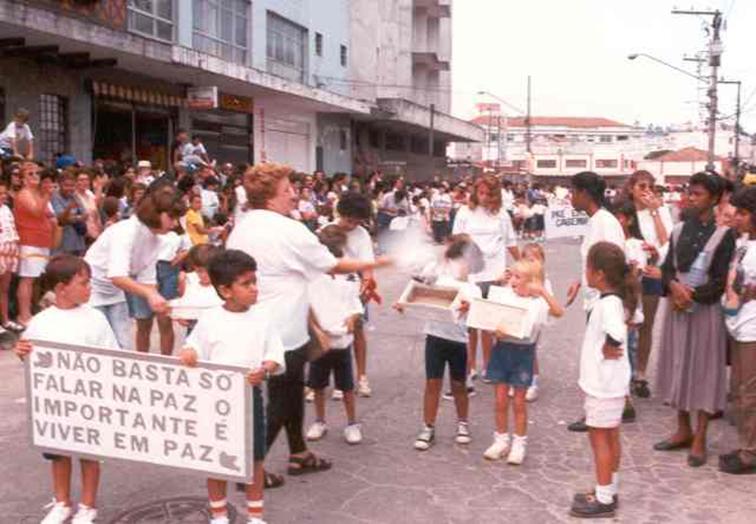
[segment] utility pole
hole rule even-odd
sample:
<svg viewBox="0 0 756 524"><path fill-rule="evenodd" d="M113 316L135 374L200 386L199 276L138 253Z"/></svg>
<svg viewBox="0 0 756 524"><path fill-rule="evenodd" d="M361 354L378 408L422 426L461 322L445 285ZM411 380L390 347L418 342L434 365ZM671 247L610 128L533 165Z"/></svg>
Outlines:
<svg viewBox="0 0 756 524"><path fill-rule="evenodd" d="M531 122L531 76L528 74L527 81L527 102L525 122L526 132L526 149L528 161L532 160L532 150L531 143L532 145ZM527 175L527 180L530 185L533 181L533 176L529 169Z"/></svg>
<svg viewBox="0 0 756 524"><path fill-rule="evenodd" d="M497 116L497 160L496 164L497 172L501 169L501 154L502 150L501 145L501 117L500 112Z"/></svg>
<svg viewBox="0 0 756 524"><path fill-rule="evenodd" d="M711 69L709 90L707 92L709 98L708 113L709 111L708 126L708 155L707 170L714 171L716 127L717 122L718 102L717 84L718 84L717 72L721 62L722 46L720 36L720 32L722 24L722 16L720 10L710 11L688 10L673 10L671 14L679 14L701 16L712 16L711 31L711 35L708 52L709 56L709 65Z"/></svg>
<svg viewBox="0 0 756 524"><path fill-rule="evenodd" d="M740 163L739 160L740 125L741 107L741 89L742 81L731 81L721 80L717 83L732 85L737 85L736 112L735 114L736 118L735 126L734 149L733 161L737 172Z"/></svg>
<svg viewBox="0 0 756 524"><path fill-rule="evenodd" d="M434 154L434 137L435 115L435 104L430 104L430 121L429 132L428 155L432 165Z"/></svg>

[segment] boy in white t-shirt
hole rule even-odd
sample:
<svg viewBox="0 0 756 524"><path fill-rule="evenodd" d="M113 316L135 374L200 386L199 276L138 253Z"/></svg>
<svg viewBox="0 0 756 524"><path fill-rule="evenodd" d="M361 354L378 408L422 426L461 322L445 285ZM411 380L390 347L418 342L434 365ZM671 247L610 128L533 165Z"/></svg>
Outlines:
<svg viewBox="0 0 756 524"><path fill-rule="evenodd" d="M333 373L336 389L342 392L347 419L347 425L344 431L344 437L348 444L359 444L362 440L361 426L356 422L354 383L352 365L351 347L354 341L354 327L363 312L363 307L359 297L359 283L356 275L334 275L322 274L308 284L308 298L311 310L311 327L318 336L325 351L321 357L310 363L307 386L314 392L316 420L306 433L306 438L311 441L320 440L327 432L325 413L325 389L328 385L331 373ZM344 256L347 239L347 233L337 225L329 225L318 232L319 241L325 245L334 256L340 258Z"/></svg>
<svg viewBox="0 0 756 524"><path fill-rule="evenodd" d="M55 294L54 305L42 311L33 317L23 335L14 348L15 353L23 360L32 350L32 339L64 343L118 349L116 338L105 316L99 311L87 305L91 292L91 272L88 264L81 258L66 253L52 257L42 278ZM70 491L72 464L72 457L44 453L44 457L52 462L52 469L54 498L52 507L46 517L42 520L42 524L62 524L69 521L73 513ZM75 524L90 524L97 518L96 497L99 483L100 465L96 460L80 459L82 480L81 499L76 513L70 523Z"/></svg>
<svg viewBox="0 0 756 524"><path fill-rule="evenodd" d="M34 137L28 124L29 114L28 110L21 108L14 113L14 118L0 134L0 158L15 156L19 156L29 160L34 159Z"/></svg>
<svg viewBox="0 0 756 524"><path fill-rule="evenodd" d="M249 524L263 524L263 489L264 477L263 462L265 455L265 432L263 402L260 385L272 374L282 372L285 365L283 345L279 336L274 330L266 309L255 305L257 301L256 261L241 250L228 250L213 258L209 264L208 272L214 288L224 301L223 305L205 312L200 318L196 327L187 340L181 354L181 360L185 365L194 366L198 360L245 367L250 370L247 376L249 383L253 385L254 433L254 469L253 478L246 490ZM229 524L226 496L226 480L208 479L207 483L211 514L211 524Z"/></svg>

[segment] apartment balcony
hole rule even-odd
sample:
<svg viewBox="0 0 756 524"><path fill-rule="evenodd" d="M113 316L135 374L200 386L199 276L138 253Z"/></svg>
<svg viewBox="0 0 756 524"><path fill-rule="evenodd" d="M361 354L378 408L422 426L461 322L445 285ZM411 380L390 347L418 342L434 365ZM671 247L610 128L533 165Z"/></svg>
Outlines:
<svg viewBox="0 0 756 524"><path fill-rule="evenodd" d="M452 0L414 0L414 6L416 10L424 10L430 17L441 18L447 18L451 17L451 4Z"/></svg>
<svg viewBox="0 0 756 524"><path fill-rule="evenodd" d="M444 59L436 50L418 49L412 51L413 62L413 66L417 67L418 66L423 67L429 70L442 71L450 71L450 63L448 59Z"/></svg>

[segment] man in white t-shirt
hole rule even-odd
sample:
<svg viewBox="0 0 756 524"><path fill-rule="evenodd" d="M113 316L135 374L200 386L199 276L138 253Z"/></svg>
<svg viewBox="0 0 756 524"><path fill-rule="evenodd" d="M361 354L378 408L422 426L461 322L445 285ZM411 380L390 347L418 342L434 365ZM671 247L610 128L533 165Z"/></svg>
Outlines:
<svg viewBox="0 0 756 524"><path fill-rule="evenodd" d="M576 210L586 212L589 216L588 228L580 248L581 260L581 279L569 287L567 305L571 305L582 286L583 294L583 307L589 317L592 309L600 299L600 293L587 285L586 274L587 256L592 246L598 242L604 241L616 244L624 251L625 247L625 239L623 229L616 217L603 207L606 184L600 176L592 172L582 172L572 176L572 205ZM579 432L588 431L584 418L568 425L568 430Z"/></svg>
<svg viewBox="0 0 756 524"><path fill-rule="evenodd" d="M19 156L31 160L34 156L34 137L28 124L29 114L28 110L21 108L15 112L14 118L0 134L0 157L13 156Z"/></svg>
<svg viewBox="0 0 756 524"><path fill-rule="evenodd" d="M605 181L598 175L591 172L581 172L572 177L572 205L576 210L585 212L589 215L588 228L581 244L581 277L580 282L574 282L570 287L568 293L568 305L572 303L581 287L583 291L583 303L584 309L588 314L599 297L598 291L587 286L585 273L587 256L590 249L596 242L605 241L613 243L624 249L625 241L623 229L616 217L603 207L603 197L605 189Z"/></svg>

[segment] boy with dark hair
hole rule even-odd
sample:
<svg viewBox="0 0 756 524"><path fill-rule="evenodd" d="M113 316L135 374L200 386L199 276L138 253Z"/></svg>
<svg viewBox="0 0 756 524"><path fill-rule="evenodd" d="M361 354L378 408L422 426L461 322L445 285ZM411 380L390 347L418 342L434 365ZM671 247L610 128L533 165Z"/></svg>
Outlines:
<svg viewBox="0 0 756 524"><path fill-rule="evenodd" d="M345 256L362 260L373 261L375 257L372 239L364 225L371 220L373 212L372 205L368 197L360 193L354 192L348 192L343 194L337 205L338 220L334 223L346 232L346 244L344 248ZM377 293L377 284L372 270L365 270L360 273L359 295L364 305L364 315L355 322L354 329L354 350L357 372L358 382L356 391L359 396L368 397L372 394L367 375L367 343L364 324L367 320L367 304L371 299L380 302L380 297ZM335 390L334 393L337 399L339 395Z"/></svg>
<svg viewBox="0 0 756 524"><path fill-rule="evenodd" d="M48 264L42 278L43 287L53 291L55 296L54 304L33 317L23 335L13 350L22 360L33 351L31 340L36 339L72 344L118 349L116 338L105 316L99 311L87 305L91 292L91 271L89 265L81 258L68 254L61 254L53 257ZM51 509L41 524L62 524L69 521L73 524L92 524L97 517L96 501L100 472L99 461L81 459L82 485L80 502L74 516L70 494L72 463L71 457L44 453L44 457L52 462L52 470L54 497Z"/></svg>
<svg viewBox="0 0 756 524"><path fill-rule="evenodd" d="M351 276L330 275L324 274L310 283L308 291L311 310L311 326L322 342L325 353L318 359L310 363L308 385L314 392L316 419L307 432L306 439L313 441L321 439L327 432L325 417L325 389L328 385L331 373L333 373L336 389L342 393L348 424L344 431L344 438L350 444L359 444L362 440L361 426L356 422L354 388L351 354L351 346L354 340L354 326L364 310L357 294L358 286L356 279L350 280ZM318 234L319 239L335 257L344 257L347 235L343 229L335 225L327 225Z"/></svg>
<svg viewBox="0 0 756 524"><path fill-rule="evenodd" d="M252 257L239 250L227 250L211 258L208 265L208 273L213 286L225 303L203 314L186 342L181 354L181 362L188 366L195 366L198 360L245 367L249 370L247 377L253 387L254 431L254 470L252 482L248 484L246 490L249 524L263 524L263 485L264 479L263 462L265 455L265 429L262 393L260 386L272 373L281 373L285 365L283 347L279 334L273 331L267 310L255 306L257 298L256 262ZM211 524L229 524L226 496L226 480L208 479L207 483L210 502Z"/></svg>

